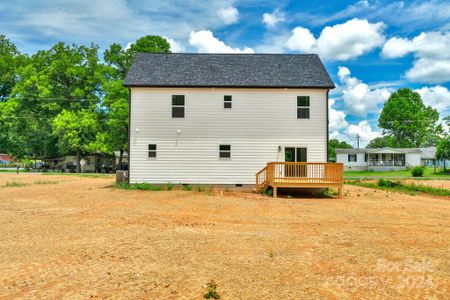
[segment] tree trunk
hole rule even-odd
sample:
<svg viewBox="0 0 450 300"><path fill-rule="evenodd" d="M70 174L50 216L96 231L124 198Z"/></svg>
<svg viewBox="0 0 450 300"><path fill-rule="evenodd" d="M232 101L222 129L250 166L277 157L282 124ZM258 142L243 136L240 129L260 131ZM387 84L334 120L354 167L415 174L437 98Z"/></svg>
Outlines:
<svg viewBox="0 0 450 300"><path fill-rule="evenodd" d="M118 163L116 167L116 170L122 170L122 166L123 154L124 150L123 152L122 148L119 152L119 158Z"/></svg>
<svg viewBox="0 0 450 300"><path fill-rule="evenodd" d="M81 173L81 166L80 162L81 158L81 150L79 149L77 149L76 154L76 171L77 173Z"/></svg>

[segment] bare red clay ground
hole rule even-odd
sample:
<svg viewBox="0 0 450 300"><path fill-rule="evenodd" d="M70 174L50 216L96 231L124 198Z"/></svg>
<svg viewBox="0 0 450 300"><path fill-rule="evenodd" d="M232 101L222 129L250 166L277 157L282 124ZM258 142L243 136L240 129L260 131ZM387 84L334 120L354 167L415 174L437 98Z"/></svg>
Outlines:
<svg viewBox="0 0 450 300"><path fill-rule="evenodd" d="M28 183L26 187L0 187L0 299L7 299L203 299L204 284L212 279L218 283L218 291L223 299L448 299L450 292L450 199L390 193L347 185L345 199L275 199L254 194L225 192L223 198L218 190L211 194L179 191L159 192L117 190L113 188L113 178L84 178L73 176L16 175L0 174L0 186L13 181Z"/></svg>

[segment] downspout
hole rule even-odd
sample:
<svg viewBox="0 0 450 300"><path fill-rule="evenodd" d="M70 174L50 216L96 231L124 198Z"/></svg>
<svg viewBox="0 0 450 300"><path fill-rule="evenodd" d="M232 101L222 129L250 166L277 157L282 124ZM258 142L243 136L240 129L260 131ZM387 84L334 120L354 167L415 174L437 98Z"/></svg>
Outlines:
<svg viewBox="0 0 450 300"><path fill-rule="evenodd" d="M128 151L127 149L128 155L128 177L127 179L129 185L130 183L130 175L131 167L130 169L131 163L131 158L130 160L131 154L130 156L131 140L131 88L128 88L128 103L129 107L128 118L129 125L128 123Z"/></svg>
<svg viewBox="0 0 450 300"><path fill-rule="evenodd" d="M326 123L327 121L326 130L326 162L329 162L329 91L331 90L327 89L326 98Z"/></svg>

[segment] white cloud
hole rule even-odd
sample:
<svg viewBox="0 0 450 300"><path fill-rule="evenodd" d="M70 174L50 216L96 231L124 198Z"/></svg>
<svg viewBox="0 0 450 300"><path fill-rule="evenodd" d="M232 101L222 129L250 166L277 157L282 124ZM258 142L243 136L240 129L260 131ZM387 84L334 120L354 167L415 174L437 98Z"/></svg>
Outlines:
<svg viewBox="0 0 450 300"><path fill-rule="evenodd" d="M338 131L349 126L346 120L346 114L342 111L337 110L333 108L334 103L335 105L335 100L333 99L329 99L329 128L331 132Z"/></svg>
<svg viewBox="0 0 450 300"><path fill-rule="evenodd" d="M381 132L375 131L372 128L368 121L365 120L360 122L357 125L353 124L349 125L345 131L345 133L350 141L354 141L356 140L356 136L359 135L360 139L360 147L364 147L373 139L381 136Z"/></svg>
<svg viewBox="0 0 450 300"><path fill-rule="evenodd" d="M292 34L286 43L286 47L290 50L294 51L318 53L323 58L327 60L341 60L343 61L355 58L365 54L382 45L385 40L383 32L384 24L381 22L375 23L371 23L365 20L355 18L344 23L325 27L320 34L318 38L315 38L308 28L297 27L292 30Z"/></svg>
<svg viewBox="0 0 450 300"><path fill-rule="evenodd" d="M222 41L216 38L211 31L207 30L201 30L196 32L191 32L189 41L190 45L196 48L199 53L254 53L253 49L246 47L243 49L237 48L233 48L227 45Z"/></svg>
<svg viewBox="0 0 450 300"><path fill-rule="evenodd" d="M276 10L272 13L264 13L262 19L263 24L265 24L265 26L269 28L273 28L277 26L278 24L279 23L284 21L285 19L284 13L278 10Z"/></svg>
<svg viewBox="0 0 450 300"><path fill-rule="evenodd" d="M361 81L356 77L352 77L349 69L345 67L339 67L338 75L339 81L343 84L340 88L342 89L342 98L344 101L344 105L345 109L354 115L362 117L366 116L370 113L375 113L379 111L381 105L390 97L390 91L385 88L380 88L372 89L365 83Z"/></svg>
<svg viewBox="0 0 450 300"><path fill-rule="evenodd" d="M231 7L222 8L218 10L218 15L221 20L226 24L232 24L237 22L239 17L239 12L237 8L230 6Z"/></svg>
<svg viewBox="0 0 450 300"><path fill-rule="evenodd" d="M173 39L171 38L165 37L165 39L169 42L171 51L173 53L178 53L183 52L185 51L185 47Z"/></svg>
<svg viewBox="0 0 450 300"><path fill-rule="evenodd" d="M450 91L445 87L439 85L432 87L423 87L419 89L413 91L420 93L421 97L425 104L430 106L436 109L441 113L450 110Z"/></svg>
<svg viewBox="0 0 450 300"><path fill-rule="evenodd" d="M402 57L410 53L414 53L415 59L412 68L407 71L405 75L410 81L429 83L442 83L450 81L450 31L445 32L424 32L420 34L412 39L394 37L387 41L382 50L382 56L389 58L395 58Z"/></svg>

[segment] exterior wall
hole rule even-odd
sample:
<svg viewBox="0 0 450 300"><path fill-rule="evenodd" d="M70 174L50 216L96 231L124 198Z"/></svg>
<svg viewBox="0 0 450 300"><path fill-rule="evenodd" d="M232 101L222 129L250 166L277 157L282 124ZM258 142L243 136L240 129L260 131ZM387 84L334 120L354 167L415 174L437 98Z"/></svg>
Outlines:
<svg viewBox="0 0 450 300"><path fill-rule="evenodd" d="M349 162L348 159L348 154L338 153L336 155L336 162L340 163L344 163L344 169L347 170L351 170L358 171L367 170L367 162L365 162L365 154L363 153L358 153L357 156L357 161L355 162Z"/></svg>
<svg viewBox="0 0 450 300"><path fill-rule="evenodd" d="M421 155L418 153L407 153L405 156L405 162L407 167L420 166L421 164Z"/></svg>
<svg viewBox="0 0 450 300"><path fill-rule="evenodd" d="M130 182L209 184L254 184L256 172L265 167L268 161L284 161L284 147L307 147L308 162L326 162L327 120L326 89L234 89L210 88L131 88L130 129ZM185 118L171 118L172 95L185 95ZM297 96L310 96L310 119L297 119ZM231 144L231 159L219 159L219 144ZM148 158L148 144L157 144L157 158ZM223 109L224 95L232 95L232 109Z"/></svg>

